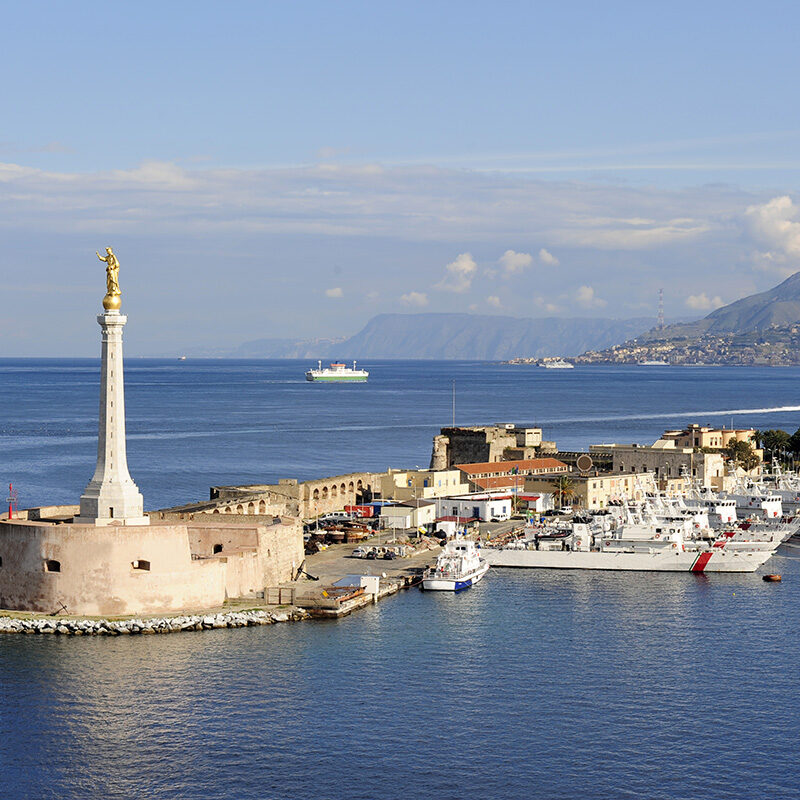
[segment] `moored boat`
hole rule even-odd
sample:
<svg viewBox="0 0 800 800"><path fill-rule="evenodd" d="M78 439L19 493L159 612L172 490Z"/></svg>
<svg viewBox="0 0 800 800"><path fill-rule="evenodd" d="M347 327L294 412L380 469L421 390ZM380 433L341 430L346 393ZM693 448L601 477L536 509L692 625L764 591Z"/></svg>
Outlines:
<svg viewBox="0 0 800 800"><path fill-rule="evenodd" d="M421 589L429 591L458 591L468 588L481 580L488 570L489 565L481 554L473 541L458 536L447 542L437 560L436 565L425 573L422 580Z"/></svg>
<svg viewBox="0 0 800 800"><path fill-rule="evenodd" d="M559 535L531 532L525 539L510 546L484 549L483 554L491 567L507 567L581 569L627 571L753 572L766 562L777 548L779 541L748 541L723 535L711 541L693 537L693 522L688 517L661 518L656 522L638 522L622 524L614 530L604 530L585 523L574 523L569 533Z"/></svg>

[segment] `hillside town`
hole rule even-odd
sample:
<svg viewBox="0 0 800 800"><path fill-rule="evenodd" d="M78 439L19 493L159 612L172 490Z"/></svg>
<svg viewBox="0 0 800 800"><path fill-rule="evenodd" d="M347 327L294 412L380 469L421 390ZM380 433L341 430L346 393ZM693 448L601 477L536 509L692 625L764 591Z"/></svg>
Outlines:
<svg viewBox="0 0 800 800"><path fill-rule="evenodd" d="M649 362L664 362L673 365L789 366L800 366L800 323L736 333L704 334L695 338L684 337L672 339L664 338L639 338L599 351L589 351L572 359L577 364L637 364Z"/></svg>

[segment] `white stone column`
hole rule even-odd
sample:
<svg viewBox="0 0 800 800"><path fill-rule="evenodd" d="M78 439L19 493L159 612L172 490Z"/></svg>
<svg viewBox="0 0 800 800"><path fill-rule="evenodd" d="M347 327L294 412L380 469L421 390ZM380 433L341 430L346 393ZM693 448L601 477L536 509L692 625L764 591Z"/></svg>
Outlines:
<svg viewBox="0 0 800 800"><path fill-rule="evenodd" d="M80 515L74 519L74 523L102 525L140 525L149 523L149 518L143 514L143 498L128 471L126 452L122 334L127 318L116 310L109 310L96 318L102 329L101 382L97 463L94 475L80 499Z"/></svg>

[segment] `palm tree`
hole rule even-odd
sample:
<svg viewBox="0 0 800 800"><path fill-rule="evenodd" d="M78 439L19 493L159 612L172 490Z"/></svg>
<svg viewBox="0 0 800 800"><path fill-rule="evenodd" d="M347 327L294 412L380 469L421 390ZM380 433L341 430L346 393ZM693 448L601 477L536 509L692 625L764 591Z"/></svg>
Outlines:
<svg viewBox="0 0 800 800"><path fill-rule="evenodd" d="M557 478L555 485L555 492L558 499L559 506L564 505L565 501L574 497L575 493L574 483L572 479L566 475L562 475Z"/></svg>

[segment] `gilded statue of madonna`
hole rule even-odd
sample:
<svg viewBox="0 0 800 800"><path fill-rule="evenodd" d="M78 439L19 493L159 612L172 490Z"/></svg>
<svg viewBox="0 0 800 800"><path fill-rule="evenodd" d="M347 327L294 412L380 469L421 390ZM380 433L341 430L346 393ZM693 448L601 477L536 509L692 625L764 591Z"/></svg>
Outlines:
<svg viewBox="0 0 800 800"><path fill-rule="evenodd" d="M106 256L102 256L97 252L98 258L107 264L106 270L107 284L107 292L103 300L103 307L107 310L118 310L121 305L121 293L118 280L119 270L119 262L111 247L106 247Z"/></svg>

